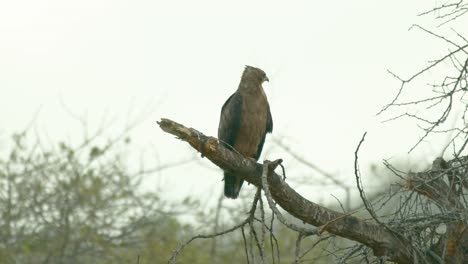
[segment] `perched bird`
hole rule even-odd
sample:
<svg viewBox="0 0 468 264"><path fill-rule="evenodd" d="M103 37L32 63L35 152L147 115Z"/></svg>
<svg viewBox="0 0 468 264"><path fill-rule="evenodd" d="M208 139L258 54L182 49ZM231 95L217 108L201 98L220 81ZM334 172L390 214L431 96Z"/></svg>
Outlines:
<svg viewBox="0 0 468 264"><path fill-rule="evenodd" d="M241 78L237 91L229 97L222 107L218 131L218 137L221 143L228 147L249 158L258 160L262 151L265 139L267 133L273 131L273 123L269 105L267 98L262 86L262 83L269 80L263 70L250 66L246 66ZM238 197L243 181L240 177L234 175L228 171L224 171L224 193L226 197L234 199Z"/></svg>

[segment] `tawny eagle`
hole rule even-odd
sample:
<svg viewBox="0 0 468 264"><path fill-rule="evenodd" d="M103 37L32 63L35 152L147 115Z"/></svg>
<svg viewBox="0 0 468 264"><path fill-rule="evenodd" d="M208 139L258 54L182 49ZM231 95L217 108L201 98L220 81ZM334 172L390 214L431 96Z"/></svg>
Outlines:
<svg viewBox="0 0 468 264"><path fill-rule="evenodd" d="M262 83L269 80L263 70L250 66L246 66L242 75L240 83L236 92L229 97L222 107L218 131L218 137L221 143L247 157L258 160L261 154L267 133L273 131L273 122L268 101L262 86ZM236 176L228 171L224 171L224 193L226 197L234 199L238 197L243 181L241 177Z"/></svg>

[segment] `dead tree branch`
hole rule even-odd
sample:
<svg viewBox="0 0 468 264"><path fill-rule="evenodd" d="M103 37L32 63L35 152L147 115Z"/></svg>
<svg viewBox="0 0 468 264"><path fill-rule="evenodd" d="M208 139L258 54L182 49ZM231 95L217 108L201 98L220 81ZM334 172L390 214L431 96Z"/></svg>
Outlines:
<svg viewBox="0 0 468 264"><path fill-rule="evenodd" d="M327 225L326 231L336 235L362 243L373 249L375 256L387 256L387 259L399 263L412 263L412 254L410 251L410 242L404 239L395 237L395 235L379 225L370 223L353 216L340 213L321 206L308 200L303 197L282 180L280 176L272 171L268 181L268 185L271 196L281 207L292 215L306 223L316 226ZM218 140L213 137L208 137L193 128L189 128L168 119L162 119L158 123L163 131L176 136L180 139L187 142L194 148L216 165L226 171L231 171L248 182L258 187L262 187L262 178L263 166L232 151L219 144Z"/></svg>
<svg viewBox="0 0 468 264"><path fill-rule="evenodd" d="M345 183L336 176L324 170L315 164L305 159L295 152L289 147L279 139L273 138L273 142L285 151L295 159L308 167L322 175L326 179L332 182L335 186L341 187L346 194L345 208L347 211L351 209L351 187ZM320 181L320 185L326 185L325 181ZM315 184L318 180L319 179L314 179Z"/></svg>
<svg viewBox="0 0 468 264"><path fill-rule="evenodd" d="M274 170L283 160L279 159L272 162L268 161L264 161L262 176L261 174L262 187L267 198L270 208L277 217L279 221L289 228L302 234L306 235L317 234L319 230L315 229L309 229L300 227L292 223L288 222L284 216L279 211L274 203L267 181L267 176L271 174Z"/></svg>

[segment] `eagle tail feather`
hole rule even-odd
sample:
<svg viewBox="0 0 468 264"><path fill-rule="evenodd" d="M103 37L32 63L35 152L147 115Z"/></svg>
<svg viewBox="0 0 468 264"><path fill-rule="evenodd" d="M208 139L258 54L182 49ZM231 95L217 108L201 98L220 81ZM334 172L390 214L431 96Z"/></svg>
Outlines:
<svg viewBox="0 0 468 264"><path fill-rule="evenodd" d="M238 197L243 181L241 178L225 172L224 175L224 193L227 198L235 199Z"/></svg>

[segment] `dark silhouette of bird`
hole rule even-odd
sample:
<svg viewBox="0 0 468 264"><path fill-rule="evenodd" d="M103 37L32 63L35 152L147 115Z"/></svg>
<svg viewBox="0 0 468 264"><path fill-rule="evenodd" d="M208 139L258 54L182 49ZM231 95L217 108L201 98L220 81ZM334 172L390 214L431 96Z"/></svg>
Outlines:
<svg viewBox="0 0 468 264"><path fill-rule="evenodd" d="M273 123L269 105L267 98L262 86L263 82L269 81L264 71L258 68L250 66L246 66L242 75L240 83L236 92L229 97L222 107L218 131L218 137L221 143L227 147L247 157L257 161L261 154L267 133L271 133L273 129ZM243 183L243 179L226 170L224 173L224 193L226 197L236 199L238 196Z"/></svg>

